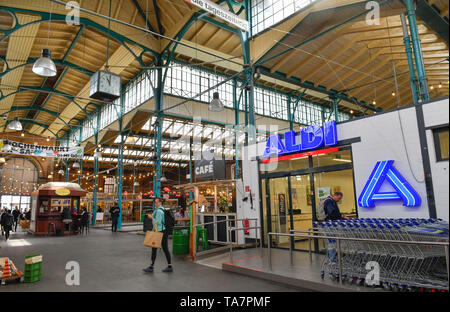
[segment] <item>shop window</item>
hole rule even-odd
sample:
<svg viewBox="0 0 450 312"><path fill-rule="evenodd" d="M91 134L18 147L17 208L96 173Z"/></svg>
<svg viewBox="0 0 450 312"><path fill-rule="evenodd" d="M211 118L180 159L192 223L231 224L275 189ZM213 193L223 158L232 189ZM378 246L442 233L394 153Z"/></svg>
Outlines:
<svg viewBox="0 0 450 312"><path fill-rule="evenodd" d="M434 141L436 154L436 159L438 162L441 161L448 161L449 159L449 127L441 127L443 128L438 128L433 130Z"/></svg>

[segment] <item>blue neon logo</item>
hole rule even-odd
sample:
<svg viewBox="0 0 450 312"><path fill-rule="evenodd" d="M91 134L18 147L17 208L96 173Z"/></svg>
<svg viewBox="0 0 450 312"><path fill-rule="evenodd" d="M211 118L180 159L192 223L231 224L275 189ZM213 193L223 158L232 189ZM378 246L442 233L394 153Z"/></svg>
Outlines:
<svg viewBox="0 0 450 312"><path fill-rule="evenodd" d="M317 149L323 145L328 146L333 146L337 144L337 140L336 121L330 121L325 123L323 128L316 126L311 126L303 128L300 132L300 138L301 142L297 144L297 134L293 131L286 132L284 136L284 143L278 134L270 136L267 142L263 157L266 158L274 156L278 156L309 150Z"/></svg>
<svg viewBox="0 0 450 312"><path fill-rule="evenodd" d="M394 161L393 160L381 161L377 162L362 192L359 197L358 202L359 206L364 207L375 207L375 201L382 201L403 200L403 206L412 207L416 207L421 205L421 199L419 195L411 186L401 174L397 171L393 165ZM378 192L385 180L391 184L395 190L395 192Z"/></svg>

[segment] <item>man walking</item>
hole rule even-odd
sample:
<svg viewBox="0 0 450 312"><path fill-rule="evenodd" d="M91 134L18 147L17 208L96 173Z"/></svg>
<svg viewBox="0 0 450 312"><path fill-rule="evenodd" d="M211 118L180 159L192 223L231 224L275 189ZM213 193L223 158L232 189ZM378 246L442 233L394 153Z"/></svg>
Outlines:
<svg viewBox="0 0 450 312"><path fill-rule="evenodd" d="M16 206L12 213L12 214L14 218L14 232L18 231L17 230L17 226L19 218L19 217L21 213L18 207L19 206Z"/></svg>
<svg viewBox="0 0 450 312"><path fill-rule="evenodd" d="M117 201L115 201L113 206L110 209L110 213L112 221L112 229L111 227L112 232L117 232L118 221L120 213L120 209Z"/></svg>
<svg viewBox="0 0 450 312"><path fill-rule="evenodd" d="M165 225L165 211L163 205L163 199L157 198L155 201L155 208L152 215L149 215L150 219L152 219L153 223L153 227L157 226L156 230L163 233L163 237L162 239L161 246L166 258L168 265L162 272L174 272L171 263L171 258L170 253L168 247L168 239L170 231ZM157 253L158 248L152 248L151 262L151 266L142 270L148 274L154 271L154 264L156 259Z"/></svg>
<svg viewBox="0 0 450 312"><path fill-rule="evenodd" d="M7 212L2 215L1 221L3 228L5 232L5 236L6 242L9 238L10 234L10 232L12 229L14 221L14 218L12 214L11 215L11 210L8 210Z"/></svg>

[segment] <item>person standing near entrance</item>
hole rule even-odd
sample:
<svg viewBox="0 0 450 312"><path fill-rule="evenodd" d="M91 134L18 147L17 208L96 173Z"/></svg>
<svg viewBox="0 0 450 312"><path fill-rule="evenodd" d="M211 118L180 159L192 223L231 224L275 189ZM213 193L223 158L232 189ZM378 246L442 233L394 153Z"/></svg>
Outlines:
<svg viewBox="0 0 450 312"><path fill-rule="evenodd" d="M163 237L162 239L161 246L166 257L168 265L162 272L173 272L170 253L168 247L168 238L170 233L169 229L166 229L165 224L165 210L163 206L163 199L159 198L155 198L155 208L152 215L149 215L149 218L152 219L153 227L157 226L156 230L163 233ZM142 270L148 274L154 271L154 264L156 259L158 248L152 248L151 262L151 266Z"/></svg>
<svg viewBox="0 0 450 312"><path fill-rule="evenodd" d="M117 232L118 221L120 213L120 209L117 201L115 201L113 206L110 208L110 212L112 223L112 229L111 227L112 232Z"/></svg>
<svg viewBox="0 0 450 312"><path fill-rule="evenodd" d="M323 204L326 217L325 220L329 220L332 221L337 220L346 219L340 212L340 210L337 203L342 200L344 194L340 192L336 192L332 195L328 196L325 200Z"/></svg>
<svg viewBox="0 0 450 312"><path fill-rule="evenodd" d="M19 217L21 214L21 213L18 206L16 206L13 212L12 213L12 214L14 218L14 232L18 231L17 230L17 226L19 218Z"/></svg>
<svg viewBox="0 0 450 312"><path fill-rule="evenodd" d="M5 232L5 237L6 241L8 240L10 235L10 230L11 232L14 222L14 218L11 212L11 210L8 210L7 212L2 215L1 221L3 228Z"/></svg>

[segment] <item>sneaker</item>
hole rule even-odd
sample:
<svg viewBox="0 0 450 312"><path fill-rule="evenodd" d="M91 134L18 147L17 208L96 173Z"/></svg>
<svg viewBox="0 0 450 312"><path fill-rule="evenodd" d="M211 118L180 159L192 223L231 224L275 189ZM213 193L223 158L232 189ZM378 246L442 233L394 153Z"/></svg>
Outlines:
<svg viewBox="0 0 450 312"><path fill-rule="evenodd" d="M153 267L151 266L149 267L148 267L142 270L146 273L150 273L154 271Z"/></svg>
<svg viewBox="0 0 450 312"><path fill-rule="evenodd" d="M161 271L163 272L173 272L173 268L170 266L166 267L166 268Z"/></svg>

